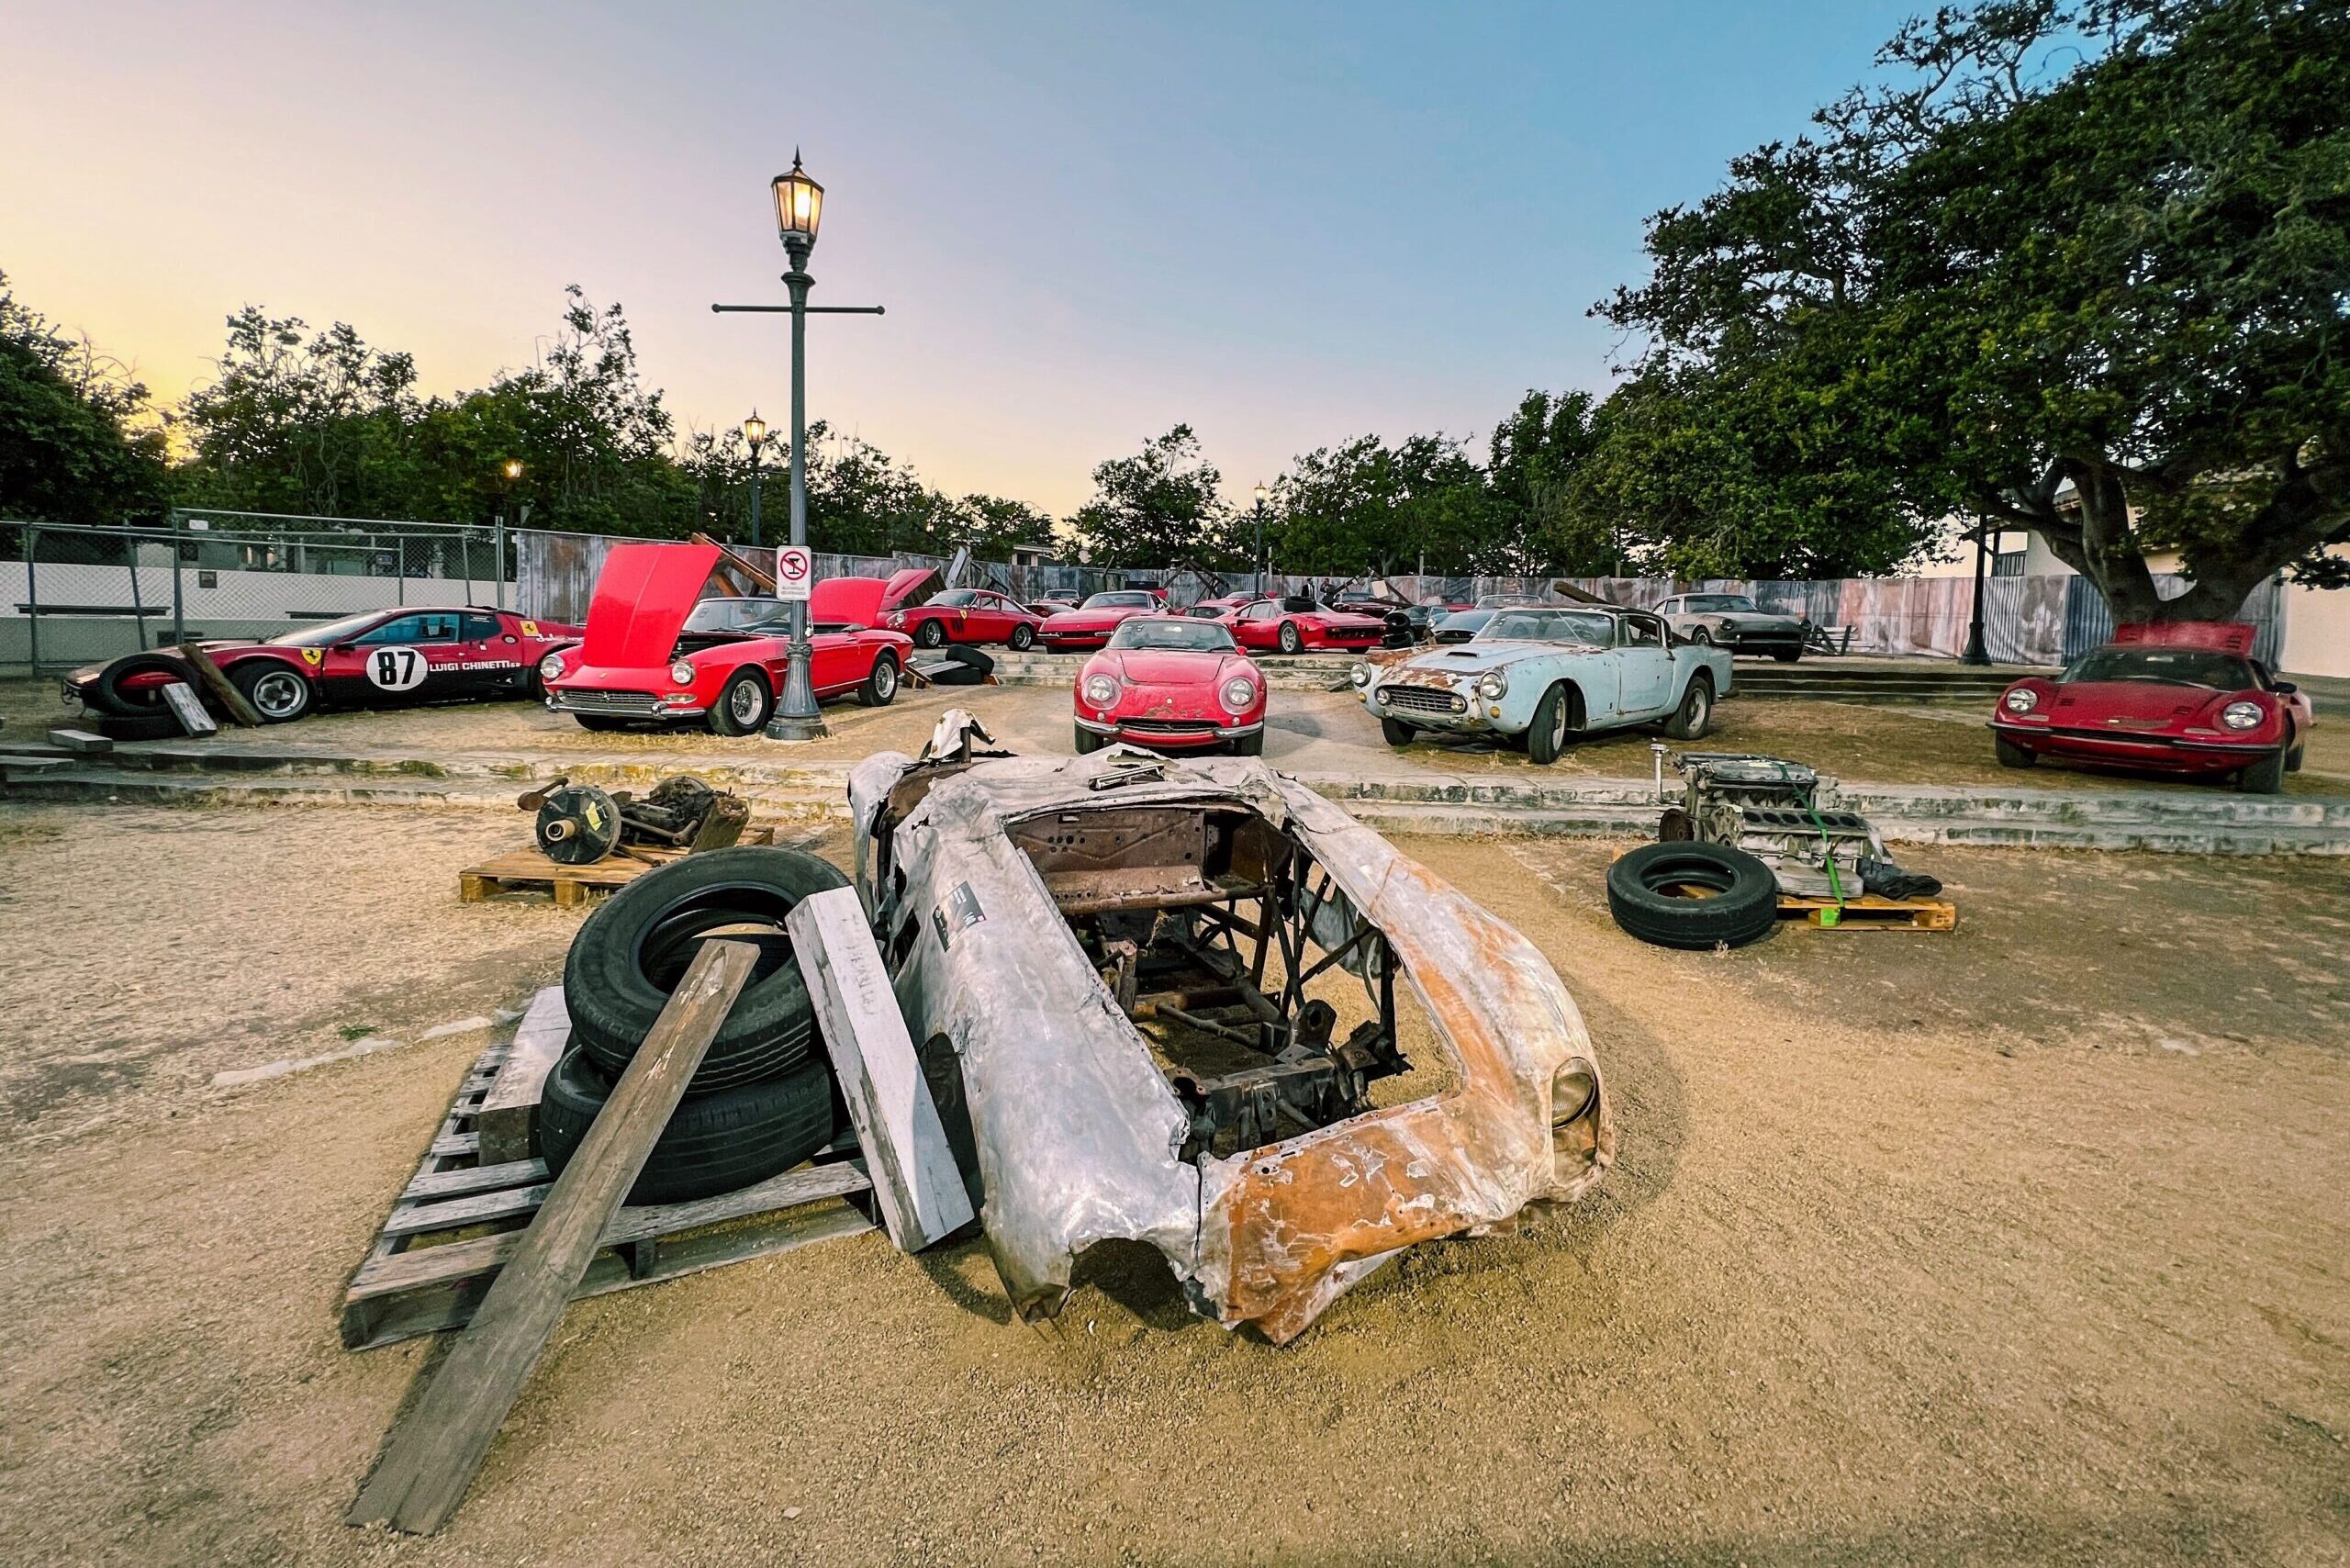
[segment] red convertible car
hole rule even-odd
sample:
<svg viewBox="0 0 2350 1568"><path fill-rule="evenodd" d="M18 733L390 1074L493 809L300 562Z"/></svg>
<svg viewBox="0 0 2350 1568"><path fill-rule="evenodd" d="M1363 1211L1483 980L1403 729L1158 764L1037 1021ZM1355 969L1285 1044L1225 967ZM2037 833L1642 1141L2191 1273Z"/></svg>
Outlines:
<svg viewBox="0 0 2350 1568"><path fill-rule="evenodd" d="M918 591L905 597L901 608L891 610L882 622L889 629L907 633L918 647L935 649L952 644L1005 644L1015 652L1030 648L1046 618L989 588L958 588L934 592Z"/></svg>
<svg viewBox="0 0 2350 1568"><path fill-rule="evenodd" d="M1246 648L1292 655L1310 650L1341 649L1358 651L1379 646L1388 634L1384 620L1328 609L1312 599L1293 598L1257 599L1225 616L1222 622L1231 629L1237 642Z"/></svg>
<svg viewBox="0 0 2350 1568"><path fill-rule="evenodd" d="M1036 639L1054 651L1101 648L1120 623L1133 616L1162 613L1167 606L1164 592L1146 589L1124 589L1094 593L1077 608L1048 616L1036 633Z"/></svg>
<svg viewBox="0 0 2350 1568"><path fill-rule="evenodd" d="M614 729L633 722L701 721L717 735L746 735L763 729L783 688L788 657L787 607L772 599L700 599L720 553L716 545L627 543L612 546L598 577L583 640L576 648L556 654L540 668L550 709L569 712L588 730ZM819 700L852 693L867 706L887 705L895 696L911 639L878 624L895 604L934 574L911 569L889 578L832 577L815 583L809 606L811 681Z"/></svg>
<svg viewBox="0 0 2350 1568"><path fill-rule="evenodd" d="M1164 615L1129 618L1113 631L1103 649L1086 662L1075 689L1075 748L1082 755L1119 741L1156 748L1199 748L1227 745L1238 756L1260 755L1267 700L1263 674L1235 643L1226 628L1214 622Z"/></svg>
<svg viewBox="0 0 2350 1568"><path fill-rule="evenodd" d="M2199 776L2232 775L2243 792L2276 793L2287 772L2299 770L2314 714L2310 699L2250 656L2255 628L2244 623L2183 622L2119 627L2113 642L2083 655L2054 679L2035 676L2014 682L2001 696L1990 722L1998 760L2009 767L2027 767L2043 757L2072 763Z"/></svg>
<svg viewBox="0 0 2350 1568"><path fill-rule="evenodd" d="M534 620L506 610L463 607L385 609L306 627L265 641L204 642L202 646L266 723L289 722L319 707L383 707L533 694L538 666L549 650L577 641L579 628ZM67 704L118 716L154 713L162 707L162 688L175 680L196 685L195 674L174 647L163 647L76 670L62 682Z"/></svg>

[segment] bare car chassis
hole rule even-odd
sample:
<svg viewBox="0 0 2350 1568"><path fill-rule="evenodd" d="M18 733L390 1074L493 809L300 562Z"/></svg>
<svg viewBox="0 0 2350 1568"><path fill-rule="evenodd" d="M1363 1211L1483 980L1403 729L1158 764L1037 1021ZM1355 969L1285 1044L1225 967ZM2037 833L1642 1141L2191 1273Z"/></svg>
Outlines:
<svg viewBox="0 0 2350 1568"><path fill-rule="evenodd" d="M1121 747L1075 760L969 755L966 745L924 761L880 753L852 772L857 884L1006 1289L1024 1318L1055 1315L1068 1299L1074 1260L1098 1242L1125 1238L1157 1247L1200 1313L1286 1342L1342 1292L1406 1246L1440 1237L1506 1227L1527 1206L1575 1200L1613 1161L1612 1115L1583 1019L1551 967L1525 938L1321 797L1253 760L1163 760ZM1395 1016L1398 980L1416 995L1451 1071L1442 1092L1374 1107L1371 1084L1407 1069ZM1361 980L1360 1019L1342 1032L1340 1008L1308 988L1340 970Z"/></svg>

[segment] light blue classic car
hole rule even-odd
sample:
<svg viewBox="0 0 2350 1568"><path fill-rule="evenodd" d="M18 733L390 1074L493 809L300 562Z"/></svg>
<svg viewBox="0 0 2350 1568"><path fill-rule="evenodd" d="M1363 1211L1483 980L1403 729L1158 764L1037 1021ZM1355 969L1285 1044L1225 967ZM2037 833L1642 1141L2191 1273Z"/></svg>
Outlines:
<svg viewBox="0 0 2350 1568"><path fill-rule="evenodd" d="M1708 732L1714 702L1731 689L1732 663L1729 652L1718 647L1674 644L1662 618L1644 611L1578 607L1515 607L1499 610L1470 641L1431 648L1383 668L1368 663L1357 666L1352 678L1391 745L1402 746L1422 731L1513 737L1523 734L1531 761L1550 764L1579 734L1660 722L1673 739L1695 740Z"/></svg>

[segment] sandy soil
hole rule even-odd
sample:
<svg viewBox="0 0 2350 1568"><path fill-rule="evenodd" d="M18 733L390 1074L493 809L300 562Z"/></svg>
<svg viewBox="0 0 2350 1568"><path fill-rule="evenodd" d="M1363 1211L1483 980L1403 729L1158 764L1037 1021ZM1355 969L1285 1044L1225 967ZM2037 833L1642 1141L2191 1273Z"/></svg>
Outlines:
<svg viewBox="0 0 2350 1568"><path fill-rule="evenodd" d="M333 1324L338 1295L481 1040L413 1044L232 1092L205 1087L213 1070L332 1047L351 1028L396 1035L520 998L554 973L576 915L542 905L455 903L455 869L513 829L473 816L331 809L188 812L0 805L0 998L9 1133L0 1156L0 1562L2330 1562L2350 1555L2350 888L2331 862L1923 851L1965 912L1948 937L1786 931L1737 954L1670 954L1624 938L1604 912L1604 843L1441 840L1409 846L1535 938L1581 1001L1617 1100L1622 1158L1590 1202L1515 1235L1421 1248L1281 1351L1188 1317L1149 1257L1097 1255L1067 1316L1034 1330L1010 1323L983 1252L967 1246L916 1262L869 1234L574 1306L452 1528L427 1541L345 1529L340 1518L431 1350L341 1350Z"/></svg>
<svg viewBox="0 0 2350 1568"><path fill-rule="evenodd" d="M292 725L223 732L211 745L299 745L344 753L384 749L432 756L460 754L704 758L756 756L846 762L883 748L917 752L943 710L959 704L980 714L999 741L1023 753L1067 755L1071 749L1069 695L1050 687L908 689L888 709L867 710L849 700L824 709L832 738L786 751L757 739L723 740L699 730L591 733L532 703L507 702L382 712L322 714ZM2224 791L2226 785L2045 767L2023 774L1998 767L1978 711L1946 707L1895 708L1816 701L1740 700L1723 703L1707 746L1785 756L1853 781L2062 789L2158 788ZM1417 742L1400 751L1390 749L1353 693L1275 691L1264 756L1284 769L1347 771L1364 777L1513 772L1533 768L1524 753L1481 743ZM1566 777L1643 778L1651 772L1649 730L1596 735L1577 745L1548 771ZM2289 795L2350 794L2350 724L2322 725L2311 734L2304 770L2286 780ZM52 688L0 683L0 707L14 727L36 732L62 720Z"/></svg>

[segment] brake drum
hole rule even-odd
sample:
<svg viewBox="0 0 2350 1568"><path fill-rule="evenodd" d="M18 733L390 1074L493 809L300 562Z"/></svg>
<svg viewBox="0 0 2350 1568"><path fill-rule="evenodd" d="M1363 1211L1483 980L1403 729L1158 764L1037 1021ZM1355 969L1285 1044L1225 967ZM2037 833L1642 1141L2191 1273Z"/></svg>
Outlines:
<svg viewBox="0 0 2350 1568"><path fill-rule="evenodd" d="M546 794L534 819L538 846L548 857L563 865L587 865L610 855L619 845L621 823L619 809L607 791L593 786L565 785Z"/></svg>

